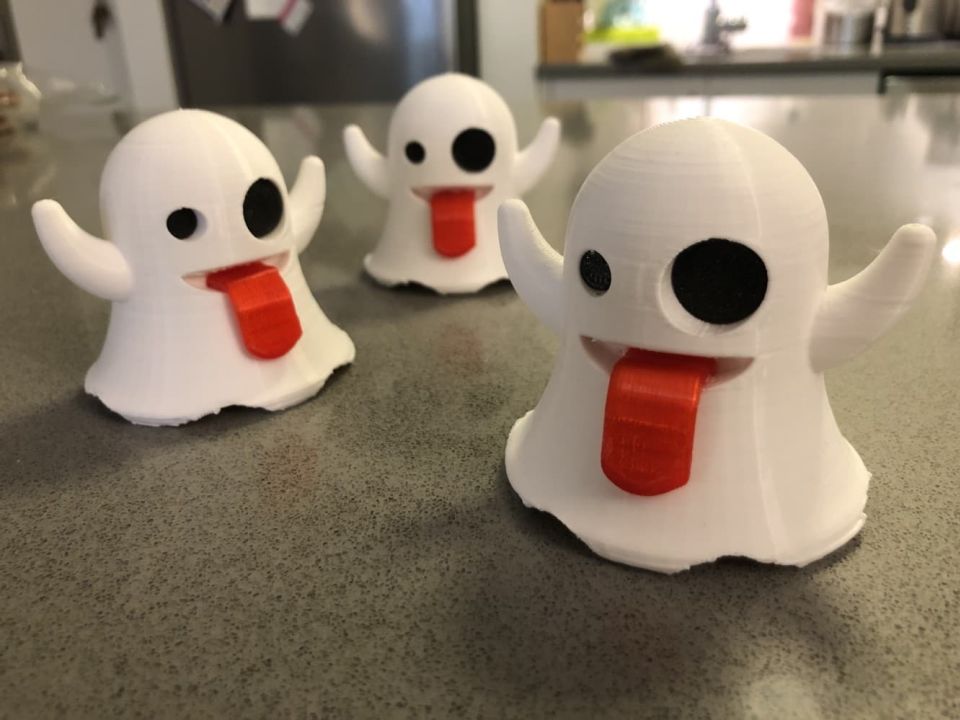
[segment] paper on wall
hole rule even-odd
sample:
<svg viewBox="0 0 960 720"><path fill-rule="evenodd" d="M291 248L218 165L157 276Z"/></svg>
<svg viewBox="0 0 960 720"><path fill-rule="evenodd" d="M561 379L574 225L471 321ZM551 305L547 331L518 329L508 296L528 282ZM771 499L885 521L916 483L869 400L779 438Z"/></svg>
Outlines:
<svg viewBox="0 0 960 720"><path fill-rule="evenodd" d="M294 36L299 34L303 26L306 22L313 10L313 3L309 0L288 0L286 6L279 17L281 25L286 32Z"/></svg>
<svg viewBox="0 0 960 720"><path fill-rule="evenodd" d="M190 0L196 5L205 11L218 23L222 23L225 16L230 7L233 3L233 0Z"/></svg>
<svg viewBox="0 0 960 720"><path fill-rule="evenodd" d="M277 19L286 4L289 0L244 0L245 13L247 18L251 20L268 20Z"/></svg>
<svg viewBox="0 0 960 720"><path fill-rule="evenodd" d="M298 35L313 10L313 3L309 0L244 0L247 19L253 20L277 20L286 32L292 35Z"/></svg>

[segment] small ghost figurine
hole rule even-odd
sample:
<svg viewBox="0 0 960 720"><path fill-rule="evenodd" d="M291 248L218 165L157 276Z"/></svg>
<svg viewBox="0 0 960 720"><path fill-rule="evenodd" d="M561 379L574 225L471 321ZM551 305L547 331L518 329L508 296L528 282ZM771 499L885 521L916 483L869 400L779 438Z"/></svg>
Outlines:
<svg viewBox="0 0 960 720"><path fill-rule="evenodd" d="M375 249L363 261L368 274L386 286L415 282L443 293L471 293L506 277L497 239L496 209L504 199L521 195L535 184L553 159L559 138L559 122L552 117L545 120L530 147L518 152L516 127L509 109L501 97L485 83L463 74L448 73L430 78L413 87L398 104L390 123L386 158L374 149L358 126L352 125L343 130L347 156L358 177L375 193L390 200L384 231Z"/></svg>
<svg viewBox="0 0 960 720"><path fill-rule="evenodd" d="M85 389L132 423L148 425L178 425L234 405L280 410L316 394L335 368L352 362L355 350L350 338L323 315L305 281L297 256L307 247L321 218L325 195L324 165L318 157L304 158L295 187L288 193L274 156L255 135L234 121L207 111L179 110L148 119L125 136L109 156L101 179L100 198L106 242L80 230L57 201L43 200L33 206L33 219L42 244L55 265L80 288L112 302L109 327L101 354L87 374Z"/></svg>
<svg viewBox="0 0 960 720"><path fill-rule="evenodd" d="M764 562L804 566L851 540L862 526L870 473L837 427L825 390L823 372L863 351L902 315L921 288L935 251L935 234L921 224L901 227L869 268L839 285L827 285L828 229L822 197L802 165L779 144L759 132L719 119L699 118L668 123L639 133L615 148L588 176L571 210L563 258L543 240L521 201L507 201L499 211L500 242L511 281L526 304L562 338L553 373L537 407L515 423L506 447L506 470L511 484L526 505L552 513L602 557L656 571L674 572L724 556L742 556Z"/></svg>

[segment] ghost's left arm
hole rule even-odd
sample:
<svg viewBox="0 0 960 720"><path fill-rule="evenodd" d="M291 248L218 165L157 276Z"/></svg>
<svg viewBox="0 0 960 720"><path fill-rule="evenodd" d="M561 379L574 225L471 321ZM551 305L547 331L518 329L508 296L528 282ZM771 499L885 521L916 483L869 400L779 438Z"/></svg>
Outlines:
<svg viewBox="0 0 960 720"><path fill-rule="evenodd" d="M906 312L922 288L935 254L936 238L931 228L918 224L909 224L900 228L873 262L856 276L828 288L814 322L811 347L811 362L815 370L823 371L855 356L864 350L884 333Z"/></svg>
<svg viewBox="0 0 960 720"><path fill-rule="evenodd" d="M514 168L514 187L517 195L522 195L535 185L552 161L559 143L560 135L560 123L555 117L549 117L543 121L535 138L523 151L519 152L516 158Z"/></svg>
<svg viewBox="0 0 960 720"><path fill-rule="evenodd" d="M307 156L301 163L297 178L289 194L289 208L295 249L299 255L309 244L321 219L324 210L326 190L325 169L322 160L315 156Z"/></svg>

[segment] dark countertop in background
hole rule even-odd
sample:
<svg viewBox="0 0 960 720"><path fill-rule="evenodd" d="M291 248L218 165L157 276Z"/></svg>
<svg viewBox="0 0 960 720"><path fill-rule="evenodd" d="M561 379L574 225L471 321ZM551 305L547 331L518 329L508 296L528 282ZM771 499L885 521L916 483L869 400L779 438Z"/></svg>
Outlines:
<svg viewBox="0 0 960 720"><path fill-rule="evenodd" d="M874 72L884 75L934 74L960 75L960 42L939 42L937 43L888 46L878 53L871 53L868 49L843 51L817 47L746 49L724 54L710 55L674 54L670 61L656 56L630 64L617 64L610 62L584 62L564 64L541 64L537 70L537 77L546 80L618 77L639 75L660 76L710 76Z"/></svg>
<svg viewBox="0 0 960 720"><path fill-rule="evenodd" d="M444 298L419 290L387 291L362 277L361 260L378 235L385 207L350 174L339 140L343 124L357 120L380 145L386 129L387 108L346 107L323 110L251 110L234 113L267 139L288 179L302 154L315 149L327 162L329 191L325 218L301 262L325 312L357 342L357 361L310 402L280 414L235 409L174 430L131 427L82 393L83 375L98 353L109 306L69 284L44 256L28 219L31 201L55 196L87 230L98 232L97 181L116 134L109 123L78 116L0 160L0 369L0 718L80 717L614 717L955 718L960 716L960 383L960 267L938 262L917 308L870 352L827 376L838 424L875 473L862 536L834 555L802 570L728 560L668 578L595 558L554 519L523 508L503 476L503 448L511 423L535 404L546 382L557 342L504 284L472 297ZM832 229L831 278L842 279L865 267L898 225L922 215L945 239L960 230L960 99L954 96L876 98L669 99L558 106L565 138L554 167L527 200L545 236L560 246L570 202L589 169L620 139L655 122L703 110L761 128L785 144L806 164L824 195ZM517 108L521 142L529 142L542 110Z"/></svg>

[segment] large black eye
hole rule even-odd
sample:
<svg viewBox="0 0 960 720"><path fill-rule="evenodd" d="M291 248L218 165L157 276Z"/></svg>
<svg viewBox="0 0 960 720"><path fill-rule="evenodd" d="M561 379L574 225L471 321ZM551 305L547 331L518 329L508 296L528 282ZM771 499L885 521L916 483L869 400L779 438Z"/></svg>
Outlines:
<svg viewBox="0 0 960 720"><path fill-rule="evenodd" d="M263 238L275 229L279 224L283 215L283 199L278 187L270 179L262 178L253 183L247 191L243 204L243 215L246 226L255 237Z"/></svg>
<svg viewBox="0 0 960 720"><path fill-rule="evenodd" d="M166 226L171 235L180 240L185 240L192 236L196 231L199 224L199 220L196 211L190 208L181 208L170 213L166 220Z"/></svg>
<svg viewBox="0 0 960 720"><path fill-rule="evenodd" d="M425 159L425 149L419 142L411 141L405 147L405 154L410 163L419 164Z"/></svg>
<svg viewBox="0 0 960 720"><path fill-rule="evenodd" d="M674 293L685 310L702 321L720 325L737 323L751 316L762 305L769 281L765 264L758 254L744 244L726 239L712 238L691 245L678 254L674 261L671 273L671 280Z"/></svg>
<svg viewBox="0 0 960 720"><path fill-rule="evenodd" d="M460 168L468 172L480 172L487 168L493 161L495 154L495 144L491 135L482 129L471 128L461 132L454 141L452 148L452 154L455 161Z"/></svg>
<svg viewBox="0 0 960 720"><path fill-rule="evenodd" d="M611 270L608 263L600 253L593 250L588 250L581 256L579 269L582 280L592 294L599 295L605 294L610 287L612 280Z"/></svg>

